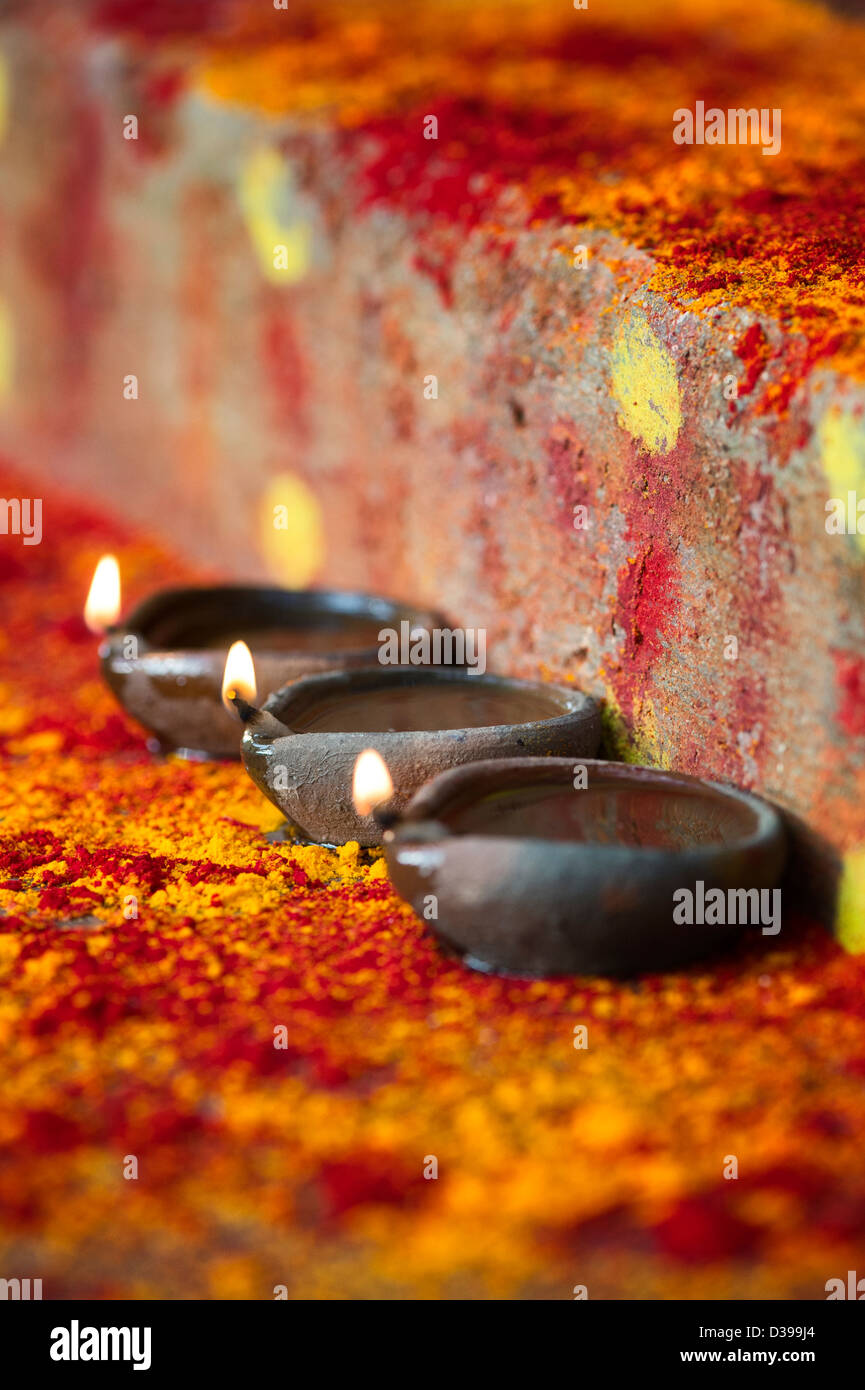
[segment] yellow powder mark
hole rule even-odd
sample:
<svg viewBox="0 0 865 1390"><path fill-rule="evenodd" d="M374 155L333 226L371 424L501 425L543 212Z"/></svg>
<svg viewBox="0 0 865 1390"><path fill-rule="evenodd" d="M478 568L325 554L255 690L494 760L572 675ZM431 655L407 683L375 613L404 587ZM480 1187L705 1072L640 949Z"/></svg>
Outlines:
<svg viewBox="0 0 865 1390"><path fill-rule="evenodd" d="M823 416L818 430L823 466L830 489L832 499L841 500L845 518L849 491L860 497L865 495L865 421L858 419L849 412L833 407ZM860 548L865 550L865 536L857 533L855 539Z"/></svg>
<svg viewBox="0 0 865 1390"><path fill-rule="evenodd" d="M611 685L605 680L605 697L601 709L604 755L624 761L629 761L630 743L627 727L619 704Z"/></svg>
<svg viewBox="0 0 865 1390"><path fill-rule="evenodd" d="M669 770L671 765L669 752L662 749L658 722L653 700L649 697L636 700L631 727L626 720L611 685L605 682L605 699L602 711L604 746L609 754L626 763L648 765Z"/></svg>
<svg viewBox="0 0 865 1390"><path fill-rule="evenodd" d="M654 704L650 696L637 702L634 719L633 756L629 761L639 762L666 769L670 769L670 755L662 750L660 740L660 732Z"/></svg>
<svg viewBox="0 0 865 1390"><path fill-rule="evenodd" d="M10 741L8 745L10 751L15 754L32 754L56 752L63 744L63 736L61 732L56 730L48 730L35 733Z"/></svg>
<svg viewBox="0 0 865 1390"><path fill-rule="evenodd" d="M14 334L12 318L7 305L0 299L0 403L9 398L12 391L14 363Z"/></svg>
<svg viewBox="0 0 865 1390"><path fill-rule="evenodd" d="M29 718L29 713L23 706L0 707L0 734L7 735L15 735L25 728Z"/></svg>
<svg viewBox="0 0 865 1390"><path fill-rule="evenodd" d="M604 1101L581 1107L576 1113L572 1122L573 1131L588 1148L605 1147L619 1147L629 1142L637 1129L636 1121L630 1113L620 1106Z"/></svg>
<svg viewBox="0 0 865 1390"><path fill-rule="evenodd" d="M251 155L244 165L239 179L238 196L247 226L262 269L268 279L277 284L295 284L306 275L311 259L311 227L296 216L292 208L293 190L290 169L285 160L273 149L262 149Z"/></svg>
<svg viewBox="0 0 865 1390"><path fill-rule="evenodd" d="M207 1276L212 1296L220 1300L249 1300L260 1296L262 1285L262 1273L253 1259L244 1255L236 1255L217 1260L208 1265Z"/></svg>
<svg viewBox="0 0 865 1390"><path fill-rule="evenodd" d="M286 473L272 479L261 500L260 525L260 542L270 572L283 583L291 587L304 587L311 583L322 566L326 547L321 506L309 486L297 475Z"/></svg>
<svg viewBox="0 0 865 1390"><path fill-rule="evenodd" d="M865 953L865 844L844 856L836 915L835 932L840 944L851 953Z"/></svg>
<svg viewBox="0 0 865 1390"><path fill-rule="evenodd" d="M652 453L667 453L676 442L681 426L680 390L675 363L654 332L644 314L634 309L620 327L612 352L612 388L614 396L621 408L620 423Z"/></svg>

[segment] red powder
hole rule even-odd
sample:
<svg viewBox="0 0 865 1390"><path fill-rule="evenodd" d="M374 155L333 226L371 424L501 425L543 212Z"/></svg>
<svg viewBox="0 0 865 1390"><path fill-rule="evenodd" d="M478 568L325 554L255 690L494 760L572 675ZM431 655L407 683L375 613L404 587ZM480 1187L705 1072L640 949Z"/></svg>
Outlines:
<svg viewBox="0 0 865 1390"><path fill-rule="evenodd" d="M665 1253L683 1262L705 1263L750 1255L760 1243L762 1233L759 1227L742 1220L729 1210L726 1194L709 1193L683 1199L677 1204L670 1215L656 1227L654 1233L660 1247Z"/></svg>
<svg viewBox="0 0 865 1390"><path fill-rule="evenodd" d="M133 33L147 40L186 37L216 31L223 26L232 7L228 0L147 0L142 5L141 0L105 0L95 12L94 21L96 27Z"/></svg>
<svg viewBox="0 0 865 1390"><path fill-rule="evenodd" d="M25 1117L26 1131L26 1144L38 1153L62 1152L76 1147L80 1137L80 1129L75 1121L63 1115L42 1109L35 1109L28 1112Z"/></svg>
<svg viewBox="0 0 865 1390"><path fill-rule="evenodd" d="M308 434L307 400L308 373L291 320L281 306L270 306L264 314L261 338L261 353L268 375L274 401L277 423L303 437Z"/></svg>
<svg viewBox="0 0 865 1390"><path fill-rule="evenodd" d="M737 344L735 350L745 366L746 372L745 378L737 383L738 396L749 395L757 380L763 371L770 356L770 347L767 337L759 324L753 324L746 332Z"/></svg>
<svg viewBox="0 0 865 1390"><path fill-rule="evenodd" d="M846 653L833 652L836 671L836 683L839 691L840 701L838 712L838 721L843 730L852 737L860 737L865 735L865 658L852 656Z"/></svg>
<svg viewBox="0 0 865 1390"><path fill-rule="evenodd" d="M410 1175L395 1158L384 1155L357 1154L346 1160L326 1162L319 1171L318 1179L330 1217L339 1218L354 1208L366 1204L400 1206L412 1203L421 1195L424 1183L422 1171Z"/></svg>
<svg viewBox="0 0 865 1390"><path fill-rule="evenodd" d="M652 540L619 570L616 616L616 625L624 630L625 636L619 655L621 671L617 692L623 712L630 715L633 711L634 701L653 662L663 651L663 638L679 602L680 583L679 568L674 554L659 541Z"/></svg>
<svg viewBox="0 0 865 1390"><path fill-rule="evenodd" d="M590 509L594 501L594 489L589 486L585 478L579 476L581 453L568 422L559 421L559 433L547 439L545 447L549 463L548 476L559 505L555 513L555 519L561 528L570 534L574 533L574 507L581 504Z"/></svg>

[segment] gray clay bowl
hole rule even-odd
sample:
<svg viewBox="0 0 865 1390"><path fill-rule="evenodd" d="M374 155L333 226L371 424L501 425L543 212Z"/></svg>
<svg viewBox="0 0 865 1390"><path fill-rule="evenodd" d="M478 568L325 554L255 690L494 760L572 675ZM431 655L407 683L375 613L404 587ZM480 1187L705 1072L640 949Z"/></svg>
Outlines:
<svg viewBox="0 0 865 1390"><path fill-rule="evenodd" d="M373 595L323 590L287 590L274 586L236 585L168 589L152 595L132 611L123 623L110 631L100 651L103 677L127 712L156 737L162 748L217 758L239 758L242 729L236 715L226 710L220 697L226 655L232 641L246 637L257 627L301 629L352 619L366 620L393 628L406 619L418 627L445 627L447 621L440 615ZM263 695L307 674L365 665L377 659L376 645L355 648L345 646L319 650L254 651L258 689ZM129 657L127 640L134 636L138 652Z"/></svg>
<svg viewBox="0 0 865 1390"><path fill-rule="evenodd" d="M544 717L527 722L454 729L369 732L355 727L336 731L287 732L281 737L247 724L240 751L247 770L262 791L308 839L318 843L334 845L356 840L363 848L382 844L382 830L372 816L358 816L352 801L353 764L364 749L373 748L385 759L396 791L389 809L403 810L420 787L435 775L481 759L511 759L532 756L592 756L600 741L600 714L596 701L574 689L451 668L390 668L380 666L301 679L270 696L262 711L289 727L341 692L386 692L396 687L424 687L428 693L458 683L523 701L530 697L543 707Z"/></svg>
<svg viewBox="0 0 865 1390"><path fill-rule="evenodd" d="M675 969L727 948L741 936L741 926L679 925L673 921L674 891L701 881L709 888L774 888L779 882L785 859L784 831L778 814L765 802L731 787L649 768L585 760L589 788L597 778L605 785L677 796L673 849L616 842L617 823L585 828L595 843L459 831L459 823L477 802L507 789L550 781L573 787L573 760L530 758L457 768L430 781L413 799L385 849L392 884L438 937L475 967L526 976L573 974L623 976ZM429 920L429 894L436 899L438 918ZM759 925L743 928L759 935Z"/></svg>

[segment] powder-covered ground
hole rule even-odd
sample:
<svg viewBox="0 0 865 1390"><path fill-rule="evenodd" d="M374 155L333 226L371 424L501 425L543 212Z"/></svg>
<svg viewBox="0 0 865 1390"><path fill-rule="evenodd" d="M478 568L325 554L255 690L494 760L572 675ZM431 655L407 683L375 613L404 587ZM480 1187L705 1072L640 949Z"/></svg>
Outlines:
<svg viewBox="0 0 865 1390"><path fill-rule="evenodd" d="M820 930L801 921L711 969L614 985L603 981L524 982L478 976L445 957L389 888L380 859L268 841L279 819L238 765L195 765L153 758L99 681L95 645L79 617L94 562L108 548L120 555L129 600L190 574L151 544L58 497L46 497L43 545L5 536L0 553L0 1040L4 1083L0 1093L0 1267L5 1277L42 1277L45 1297L271 1298L279 1284L293 1297L569 1297L578 1283L593 1297L823 1298L825 1281L861 1264L865 1201L860 1135L865 1111L865 958L845 955ZM26 483L3 470L3 495L29 495ZM574 1050L574 1028L588 1026L588 1049ZM738 1158L739 1180L722 1178L729 1154ZM139 899L138 919L122 915L128 894ZM127 1155L138 1158L138 1180L124 1179ZM423 1178L430 1155L438 1160L438 1179ZM285 1026L288 1047L274 1048L274 1030Z"/></svg>

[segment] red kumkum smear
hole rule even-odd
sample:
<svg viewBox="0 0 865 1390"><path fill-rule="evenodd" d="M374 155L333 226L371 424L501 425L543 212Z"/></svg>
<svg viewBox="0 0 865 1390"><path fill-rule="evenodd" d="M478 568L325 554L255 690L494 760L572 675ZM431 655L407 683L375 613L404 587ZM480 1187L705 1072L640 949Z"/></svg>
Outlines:
<svg viewBox="0 0 865 1390"><path fill-rule="evenodd" d="M852 737L861 737L865 732L865 658L836 652L833 655L835 663L836 684L840 695L840 702L838 710L838 721L844 731Z"/></svg>
<svg viewBox="0 0 865 1390"><path fill-rule="evenodd" d="M620 672L614 684L622 711L629 717L633 714L636 699L643 693L651 666L663 650L663 640L679 604L680 586L679 568L674 554L658 541L650 541L618 571L616 626L624 630L624 640L619 650Z"/></svg>

